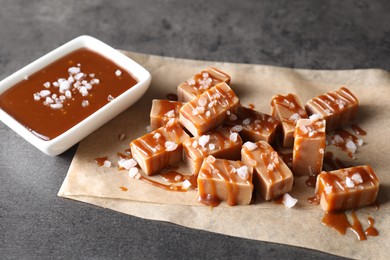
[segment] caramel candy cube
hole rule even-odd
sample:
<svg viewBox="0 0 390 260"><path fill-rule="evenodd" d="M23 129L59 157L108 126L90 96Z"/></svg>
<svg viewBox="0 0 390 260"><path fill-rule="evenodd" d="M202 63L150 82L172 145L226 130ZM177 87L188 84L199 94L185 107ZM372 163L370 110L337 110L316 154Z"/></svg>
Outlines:
<svg viewBox="0 0 390 260"><path fill-rule="evenodd" d="M293 147L294 139L293 135L295 130L295 126L298 119L305 118L309 118L300 99L296 94L289 94L285 96L281 95L273 96L271 103L272 112L272 116L276 117L281 123L283 134L283 147Z"/></svg>
<svg viewBox="0 0 390 260"><path fill-rule="evenodd" d="M186 140L183 144L183 159L192 174L197 175L202 164L204 159L209 155L213 155L214 157L222 159L235 160L239 160L240 158L241 147L243 143L241 137L236 133L232 133L227 129L221 128L209 132L204 135L198 137L194 137Z"/></svg>
<svg viewBox="0 0 390 260"><path fill-rule="evenodd" d="M293 175L291 171L279 156L277 152L265 141L260 141L256 143L246 142L243 146L241 152L242 160L245 164L254 168L254 173L253 181L256 191L267 201L278 197L292 190L293 180Z"/></svg>
<svg viewBox="0 0 390 260"><path fill-rule="evenodd" d="M182 157L182 144L186 139L190 138L177 122L171 122L160 128L134 140L130 144L131 152L133 157L138 163L143 171L148 175L152 175L165 168L180 161Z"/></svg>
<svg viewBox="0 0 390 260"><path fill-rule="evenodd" d="M233 206L237 204L249 204L251 200L253 189L252 179L253 169L245 165L240 161L233 161L222 159L217 159L210 155L203 162L197 179L198 185L198 189L199 201L204 204L210 206L217 206L222 201L226 201L228 205Z"/></svg>
<svg viewBox="0 0 390 260"><path fill-rule="evenodd" d="M223 82L230 83L230 76L224 72L212 67L210 67L200 72L178 86L177 93L178 91L178 97L179 101L187 102L195 98L219 83Z"/></svg>
<svg viewBox="0 0 390 260"><path fill-rule="evenodd" d="M265 141L271 143L273 140L279 124L279 121L275 117L262 113L256 111L252 109L244 107L239 107L237 115L233 114L230 115L226 125L233 126L230 128L232 132L233 131L239 132L240 135L244 141L252 141L250 142Z"/></svg>
<svg viewBox="0 0 390 260"><path fill-rule="evenodd" d="M301 175L312 176L317 175L322 171L323 161L326 143L325 126L327 122L323 119L313 118L311 119L299 119L296 124L294 136L295 136L293 151L293 173L296 175Z"/></svg>
<svg viewBox="0 0 390 260"><path fill-rule="evenodd" d="M327 127L327 131L329 131L339 127L351 121L355 118L358 107L358 99L345 87L341 87L340 89L335 91L324 94L312 99L307 102L305 108L309 114L318 114L322 118L326 120Z"/></svg>
<svg viewBox="0 0 390 260"><path fill-rule="evenodd" d="M180 110L180 123L194 136L198 136L203 134L223 123L230 113L236 113L239 103L239 99L232 90L226 83L220 83L184 105Z"/></svg>
<svg viewBox="0 0 390 260"><path fill-rule="evenodd" d="M322 171L317 177L316 189L315 190L323 210L329 212L350 209L367 206L375 202L379 188L379 182L377 177L370 165L363 165L365 166L360 166L336 170L329 172Z"/></svg>
<svg viewBox="0 0 390 260"><path fill-rule="evenodd" d="M152 102L152 108L150 114L150 122L151 130L154 130L166 124L169 120L173 119L178 122L179 122L179 111L183 104L182 102L176 101L164 100L160 100L154 99Z"/></svg>

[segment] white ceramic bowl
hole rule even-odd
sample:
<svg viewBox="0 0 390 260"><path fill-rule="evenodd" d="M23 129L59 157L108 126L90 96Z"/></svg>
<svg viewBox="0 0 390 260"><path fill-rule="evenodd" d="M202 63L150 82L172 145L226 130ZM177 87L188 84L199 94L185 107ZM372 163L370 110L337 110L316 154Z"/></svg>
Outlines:
<svg viewBox="0 0 390 260"><path fill-rule="evenodd" d="M48 141L39 138L8 114L0 108L0 120L26 140L43 152L49 155L54 156L62 153L68 149L107 122L132 105L145 93L149 86L151 81L151 75L146 69L125 55L106 44L90 36L80 36L61 46L33 62L0 82L0 94L12 87L16 84L24 80L24 78L38 71L62 57L80 48L88 48L102 55L111 60L123 69L128 71L132 76L138 80L138 83L76 125L60 135Z"/></svg>

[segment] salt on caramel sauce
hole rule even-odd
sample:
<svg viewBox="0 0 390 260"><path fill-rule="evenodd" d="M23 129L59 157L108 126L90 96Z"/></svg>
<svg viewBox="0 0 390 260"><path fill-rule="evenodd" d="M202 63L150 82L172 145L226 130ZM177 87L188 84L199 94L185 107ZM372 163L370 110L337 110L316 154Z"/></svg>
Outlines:
<svg viewBox="0 0 390 260"><path fill-rule="evenodd" d="M187 84L194 89L194 93L197 97L198 96L203 93L203 92L220 83L223 82L229 83L230 81L230 76L229 76L225 73L215 68L209 68L205 70L204 70L199 73L195 74L192 78L186 81ZM204 82L208 80L208 79L212 80L208 83ZM226 77L226 80L221 80ZM212 75L216 73L216 76ZM190 83L194 83L195 84L190 84ZM203 76L206 75L206 77Z"/></svg>
<svg viewBox="0 0 390 260"><path fill-rule="evenodd" d="M306 112L298 102L293 94L289 94L285 96L281 95L274 96L272 99L271 104L271 105L274 109L275 105L277 105L281 106L291 112L291 114L298 114L300 118L308 118L308 116ZM288 118L282 118L281 121L294 126L295 126L296 122L295 120L292 120ZM271 116L275 116L274 112Z"/></svg>
<svg viewBox="0 0 390 260"><path fill-rule="evenodd" d="M109 95L115 98L136 84L137 80L130 75L130 73L118 66L112 61L93 51L86 48L81 48L57 60L51 64L37 72L27 77L29 78L18 83L0 95L0 108L3 110L37 136L44 140L50 140L62 134L107 104ZM47 82L54 82L61 78L69 78L68 68L72 67L76 67L78 63L87 80L93 79L88 75L95 74L94 78L99 79L99 83L94 85L87 96L82 96L78 91L72 92L72 98L65 100L61 109L53 109L49 106L43 105L41 101L35 101L33 95L47 88L42 85ZM52 93L60 97L59 88L52 85L47 89ZM89 105L82 107L82 100L88 100ZM120 77L115 74L118 69L121 71Z"/></svg>

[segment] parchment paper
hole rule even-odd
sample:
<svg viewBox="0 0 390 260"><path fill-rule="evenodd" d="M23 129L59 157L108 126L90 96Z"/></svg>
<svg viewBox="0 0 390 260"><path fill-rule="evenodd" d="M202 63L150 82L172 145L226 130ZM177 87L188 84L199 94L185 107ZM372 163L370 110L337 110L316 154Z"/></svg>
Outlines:
<svg viewBox="0 0 390 260"><path fill-rule="evenodd" d="M167 221L189 227L240 237L286 244L314 249L342 256L366 259L390 259L390 250L388 244L390 239L389 228L390 224L390 176L386 167L390 149L387 143L390 124L389 110L390 86L390 73L378 69L334 71L292 69L260 65L224 63L178 59L126 52L124 53L148 69L152 75L151 87L143 98L126 111L83 140L80 144L58 195L64 197L89 203L146 219ZM212 209L197 203L196 191L180 192L170 192L129 177L126 171L118 171L117 166L118 157L117 152L124 152L130 141L146 133L148 124L152 98L165 99L168 93L176 93L177 85L208 66L214 66L230 74L232 78L231 85L243 105L254 104L256 110L270 114L270 101L272 96L276 94L298 93L304 102L311 98L344 85L359 97L360 103L357 124L369 133L363 139L365 144L357 151L355 160L351 160L331 147L327 148L350 165L371 164L378 176L381 184L379 194L380 210L370 207L360 209L356 212L364 228L368 227L367 220L368 216L374 217L376 227L381 235L377 237L370 237L365 241L359 241L350 229L345 236L321 224L321 219L324 213L319 206L315 206L306 202L307 198L313 196L314 190L304 184L305 178L296 178L291 195L300 200L292 210L272 202L257 201L254 205L229 207L225 203ZM93 159L106 156L114 163L111 168L98 167ZM125 140L118 140L121 133L126 135ZM181 167L178 171L185 173L185 168ZM128 191L123 191L119 187L126 187Z"/></svg>

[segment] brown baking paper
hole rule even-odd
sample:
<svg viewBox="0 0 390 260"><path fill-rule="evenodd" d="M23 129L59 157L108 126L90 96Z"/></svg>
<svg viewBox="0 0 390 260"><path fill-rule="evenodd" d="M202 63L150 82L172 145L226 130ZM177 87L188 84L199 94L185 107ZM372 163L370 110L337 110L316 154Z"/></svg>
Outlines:
<svg viewBox="0 0 390 260"><path fill-rule="evenodd" d="M390 73L378 69L331 71L293 69L259 65L239 64L178 59L124 52L130 57L148 69L152 75L152 82L150 88L143 98L130 108L89 136L81 142L58 195L64 197L89 203L146 219L167 221L192 228L210 231L233 236L280 243L314 249L342 256L365 259L390 259L390 253L387 244L390 239L390 202L390 176L386 167L390 149L386 142L389 137L390 115ZM118 152L124 152L130 141L146 133L148 124L152 99L166 99L167 93L176 93L177 85L208 66L217 67L231 75L232 79L231 85L243 105L253 104L256 110L270 114L270 101L272 96L276 94L298 93L304 102L311 98L344 85L357 95L360 102L357 124L369 133L362 137L364 144L355 155L356 159L351 161L343 152L337 153L333 147L327 148L343 161L355 165L371 163L381 182L379 196L380 208L368 207L360 209L356 212L364 228L368 227L367 220L368 216L375 218L375 226L381 234L377 237L370 237L365 241L359 241L350 229L344 237L336 231L321 224L321 219L324 214L320 207L309 204L307 198L313 196L314 189L305 185L305 177L296 178L291 195L299 200L296 206L290 209L273 202L258 201L252 205L230 207L222 203L219 207L211 208L198 204L196 191L180 192L167 191L129 177L127 171L117 170ZM105 156L114 164L111 168L99 167L93 160ZM117 137L122 134L127 135L124 141ZM185 173L186 169L181 166L178 171ZM123 191L120 187L126 187L128 191ZM158 175L155 180L163 181Z"/></svg>

